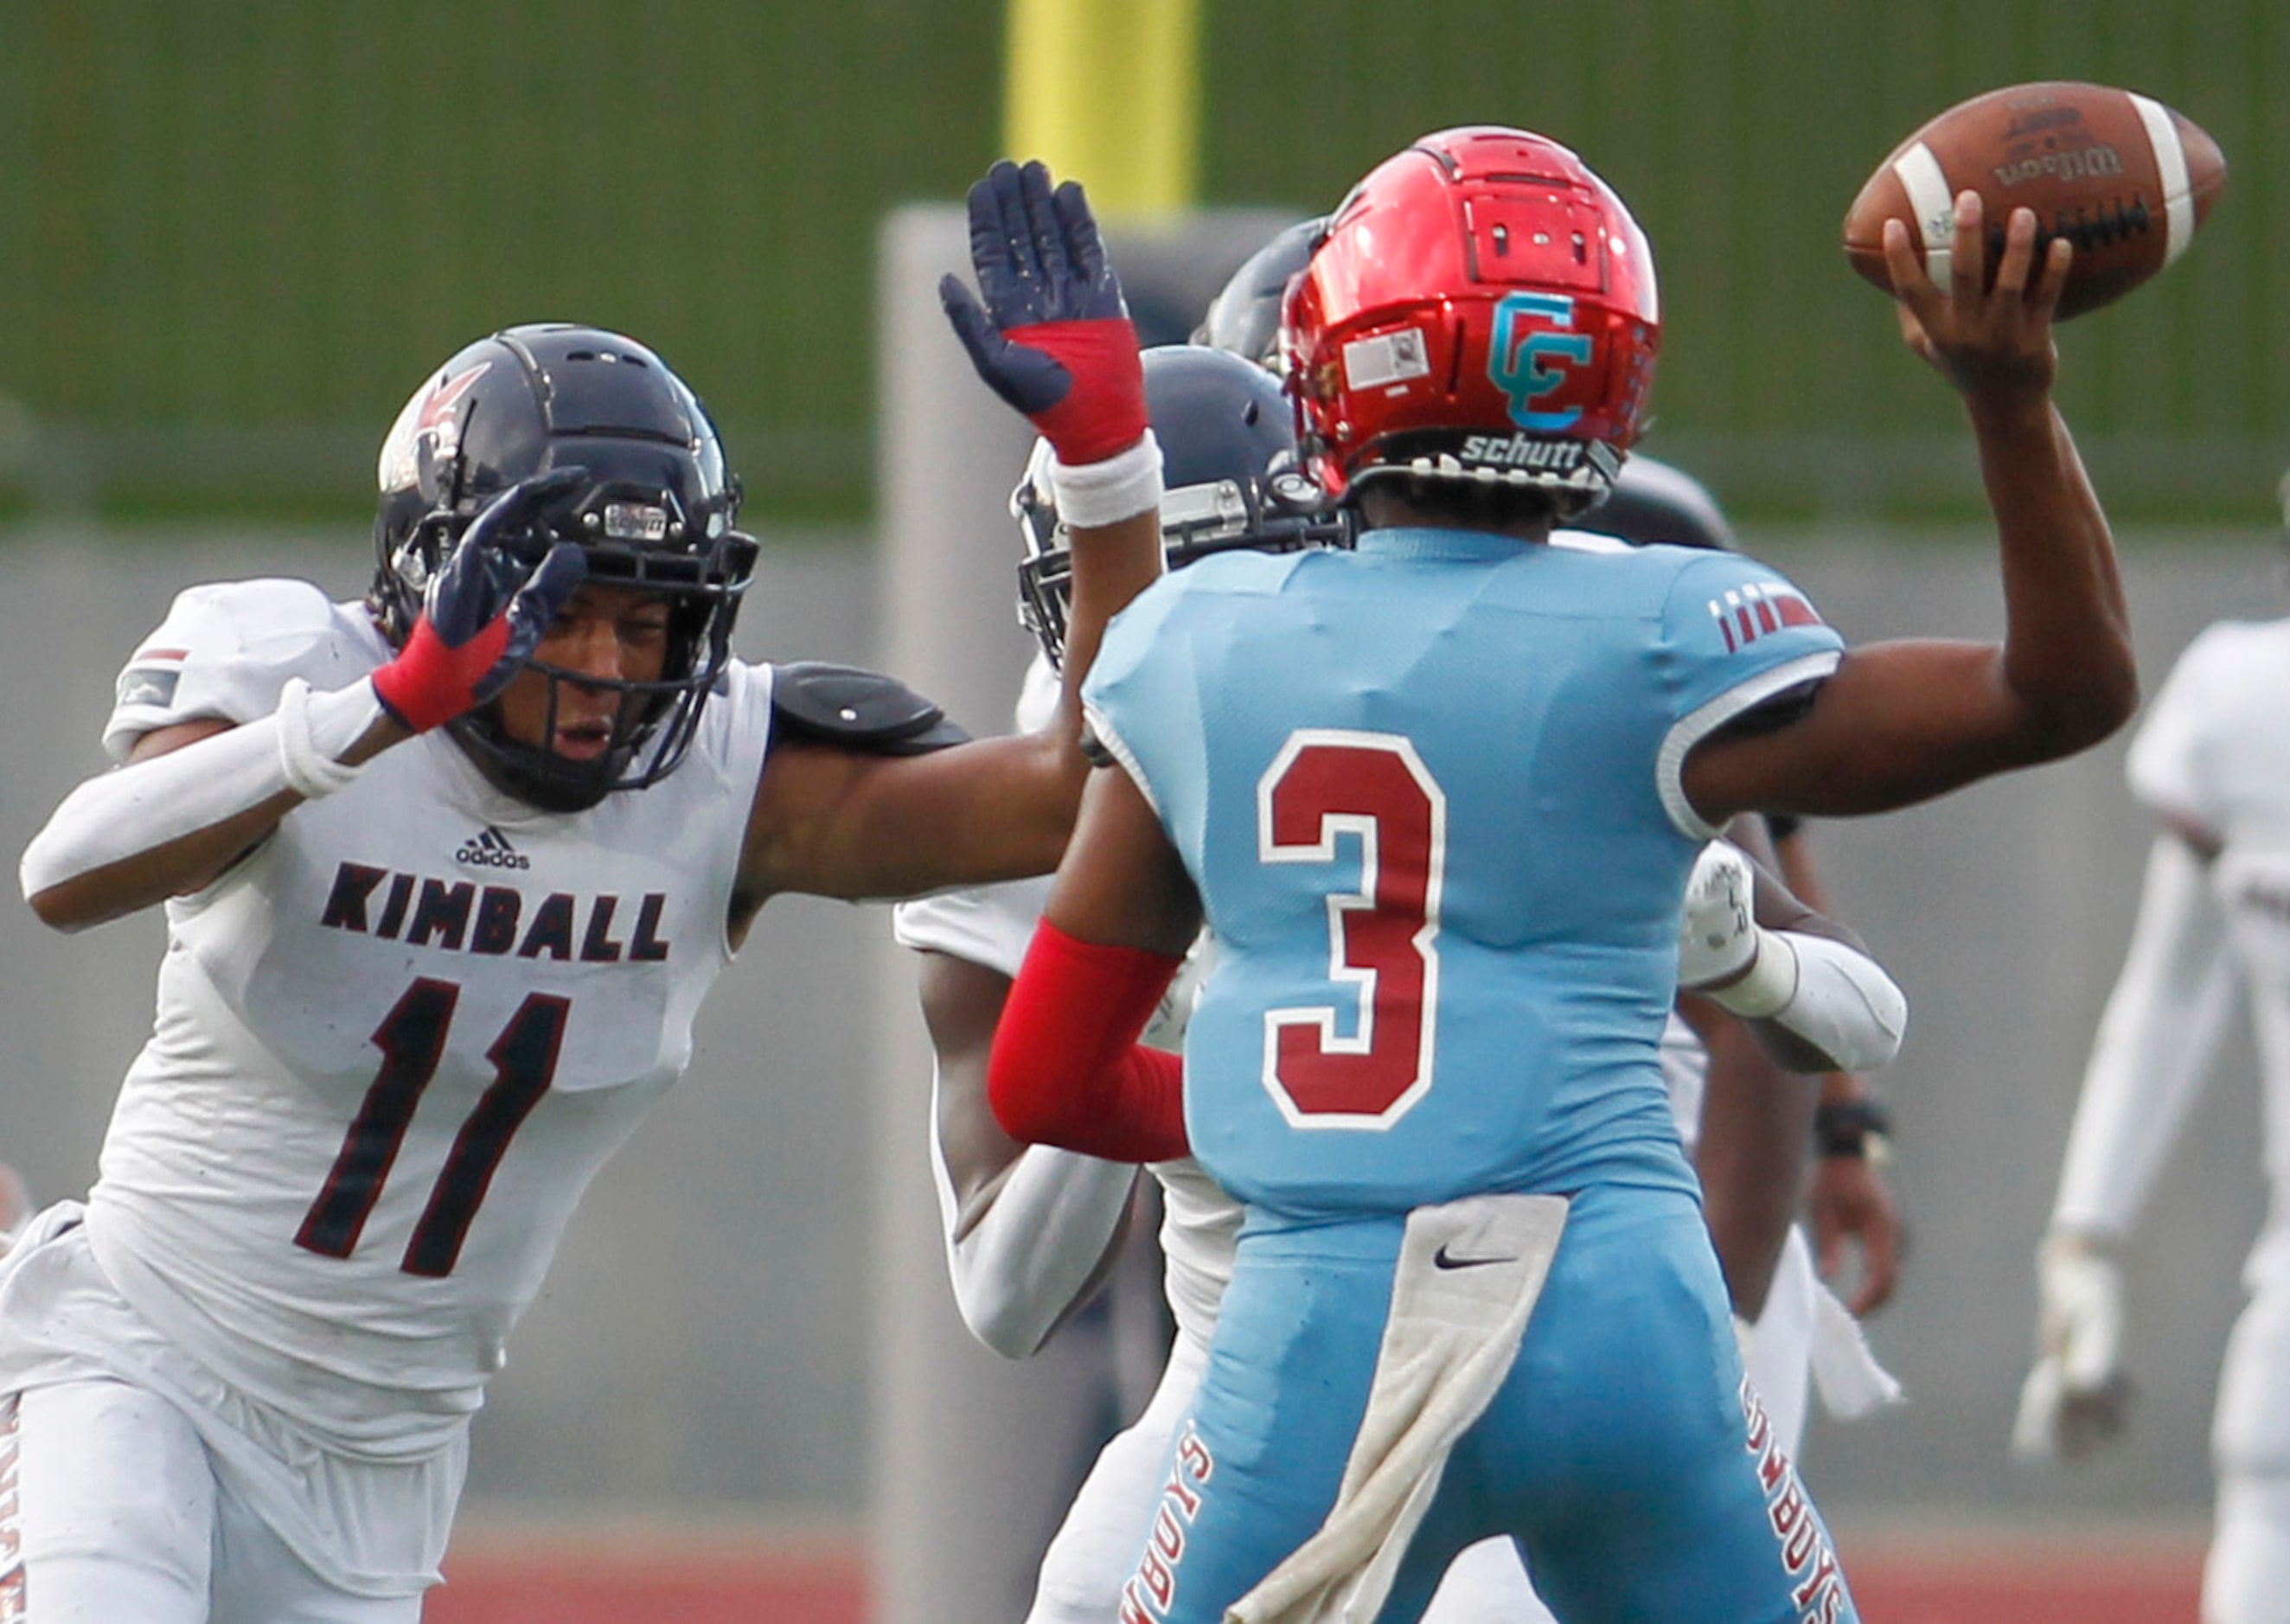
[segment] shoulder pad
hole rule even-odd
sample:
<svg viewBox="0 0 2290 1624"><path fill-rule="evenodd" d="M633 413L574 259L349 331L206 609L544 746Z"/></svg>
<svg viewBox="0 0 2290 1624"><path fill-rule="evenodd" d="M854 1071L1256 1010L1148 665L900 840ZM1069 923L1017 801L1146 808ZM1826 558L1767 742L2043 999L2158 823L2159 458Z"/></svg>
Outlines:
<svg viewBox="0 0 2290 1624"><path fill-rule="evenodd" d="M851 667L825 662L804 661L775 666L772 692L773 708L778 726L795 734L872 754L904 756L925 753L964 742L970 735L945 716L941 708L894 678Z"/></svg>

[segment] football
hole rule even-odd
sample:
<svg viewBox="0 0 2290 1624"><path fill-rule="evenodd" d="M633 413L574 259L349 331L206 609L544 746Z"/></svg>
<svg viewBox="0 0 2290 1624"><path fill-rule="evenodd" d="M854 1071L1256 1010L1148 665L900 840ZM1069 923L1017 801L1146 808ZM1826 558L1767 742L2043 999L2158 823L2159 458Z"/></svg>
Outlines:
<svg viewBox="0 0 2290 1624"><path fill-rule="evenodd" d="M1844 247L1854 269L1882 289L1892 290L1882 247L1882 225L1890 217L1905 220L1936 284L1949 280L1954 196L1968 188L1981 194L1989 236L1989 274L1992 280L2010 212L2023 204L2037 213L2040 246L2054 236L2067 236L2076 250L2055 317L2063 320L2116 300L2177 260L2207 217L2223 186L2227 164L2215 140L2183 116L2137 92L2086 83L2061 81L2025 84L1990 92L1950 108L1916 131L1882 163L1855 197L1845 220Z"/></svg>

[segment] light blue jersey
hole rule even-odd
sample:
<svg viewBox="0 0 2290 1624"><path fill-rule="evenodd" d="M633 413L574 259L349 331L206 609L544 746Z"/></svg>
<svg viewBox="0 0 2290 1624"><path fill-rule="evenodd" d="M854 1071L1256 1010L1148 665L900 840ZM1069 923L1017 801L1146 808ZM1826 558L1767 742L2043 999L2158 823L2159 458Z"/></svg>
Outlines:
<svg viewBox="0 0 2290 1624"><path fill-rule="evenodd" d="M1405 1211L1481 1191L1575 1192L1597 1183L1694 1191L1666 1106L1656 1048L1674 995L1680 894L1696 851L1709 835L1677 782L1691 745L1754 704L1832 671L1843 645L1796 589L1768 568L1734 555L1663 547L1597 553L1457 531L1373 530L1355 552L1219 555L1163 580L1116 620L1085 685L1093 726L1149 796L1201 892L1221 953L1187 1038L1187 1120L1196 1154L1261 1223Z"/></svg>
<svg viewBox="0 0 2290 1624"><path fill-rule="evenodd" d="M1848 1624L1855 1616L1824 1531L1742 1376L1722 1279L1668 1110L1656 1051L1674 992L1680 893L1706 828L1679 788L1691 746L1748 708L1834 670L1842 644L1786 580L1740 556L1665 548L1597 552L1453 531L1371 531L1357 553L1221 554L1159 582L1115 620L1085 688L1097 731L1152 801L1205 900L1220 956L1187 1036L1186 1119L1197 1155L1249 1211L1198 1394L1171 1459L1161 1508L1124 1591L1123 1617L1148 1624L1212 1624L1323 1523L1344 1476L1375 1372L1406 1212L1481 1191L1565 1194L1570 1212L1551 1270L1501 1389L1457 1441L1379 1620L1412 1624L1455 1552L1492 1533L1517 1539L1548 1602L1568 1624Z"/></svg>

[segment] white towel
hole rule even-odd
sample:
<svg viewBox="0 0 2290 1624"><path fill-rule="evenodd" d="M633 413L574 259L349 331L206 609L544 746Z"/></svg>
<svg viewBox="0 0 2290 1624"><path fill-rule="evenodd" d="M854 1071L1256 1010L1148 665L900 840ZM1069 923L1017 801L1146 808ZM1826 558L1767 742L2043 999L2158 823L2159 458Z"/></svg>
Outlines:
<svg viewBox="0 0 2290 1624"><path fill-rule="evenodd" d="M1553 1196L1481 1196L1416 1210L1408 1216L1371 1393L1333 1507L1320 1529L1226 1613L1227 1624L1371 1624L1389 1594L1397 1566L1435 1492L1453 1443L1482 1413L1512 1368L1531 1311L1549 1272L1565 1221L1567 1201Z"/></svg>
<svg viewBox="0 0 2290 1624"><path fill-rule="evenodd" d="M1846 1307L1825 1287L1815 1287L1811 1363L1814 1380L1825 1408L1832 1416L1847 1420L1858 1419L1879 1408L1905 1402L1901 1383L1876 1359L1861 1326Z"/></svg>

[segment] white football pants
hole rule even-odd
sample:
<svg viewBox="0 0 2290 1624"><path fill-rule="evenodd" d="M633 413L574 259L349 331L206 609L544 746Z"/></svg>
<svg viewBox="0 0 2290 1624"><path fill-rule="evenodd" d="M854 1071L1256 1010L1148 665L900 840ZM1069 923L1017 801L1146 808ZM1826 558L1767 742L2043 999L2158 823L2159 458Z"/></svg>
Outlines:
<svg viewBox="0 0 2290 1624"><path fill-rule="evenodd" d="M2253 1294L2231 1332L2223 1362L2211 1444L2219 1485L2215 1524L2203 1582L2203 1624L2290 1624L2290 1271L2283 1267L2290 1256L2280 1236L2254 1252L2249 1274Z"/></svg>
<svg viewBox="0 0 2290 1624"><path fill-rule="evenodd" d="M377 1599L347 1595L319 1580L255 1515L217 1481L203 1443L191 1423L168 1401L117 1380L88 1378L0 1396L0 1624L419 1624L420 1596Z"/></svg>

